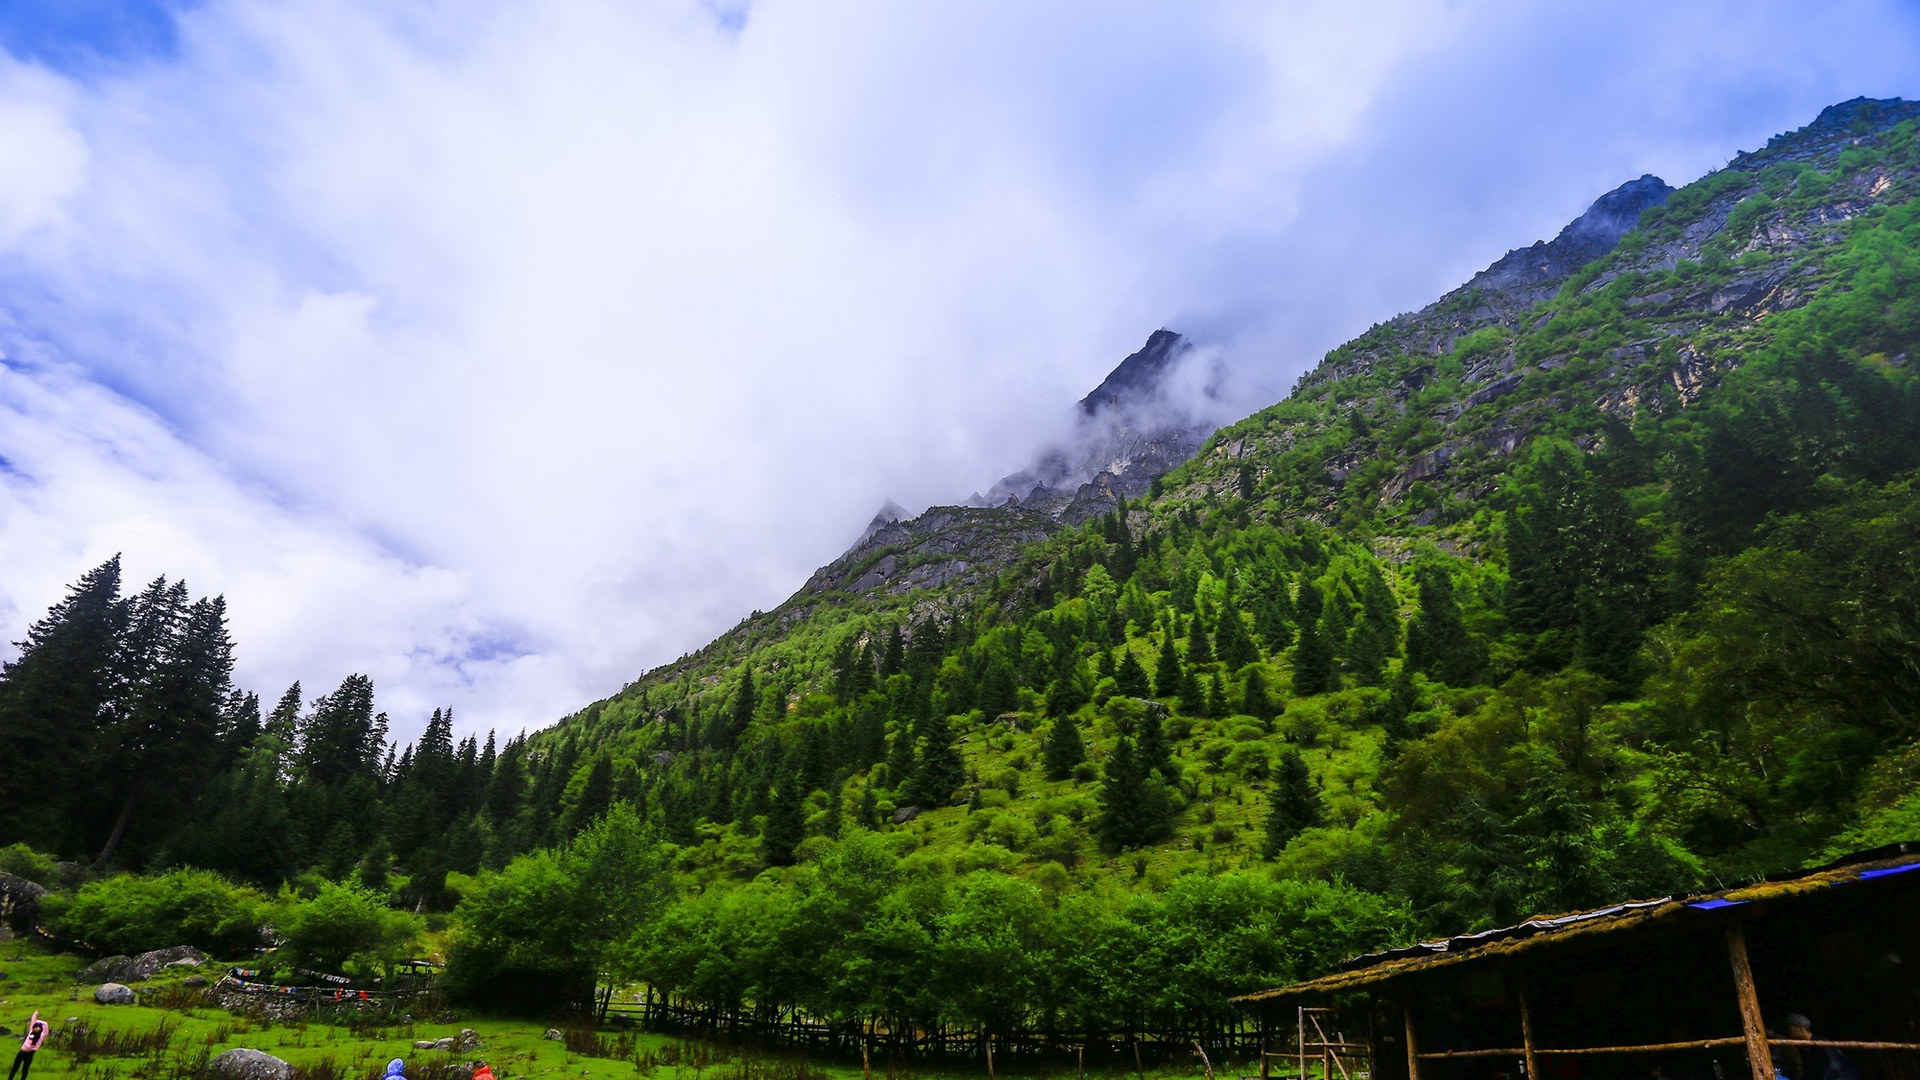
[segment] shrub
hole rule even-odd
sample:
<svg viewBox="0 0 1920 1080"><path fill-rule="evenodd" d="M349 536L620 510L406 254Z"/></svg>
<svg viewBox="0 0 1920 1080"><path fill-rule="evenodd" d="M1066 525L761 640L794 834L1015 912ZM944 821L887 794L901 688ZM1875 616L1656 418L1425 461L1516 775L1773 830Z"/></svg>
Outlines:
<svg viewBox="0 0 1920 1080"><path fill-rule="evenodd" d="M120 875L81 887L58 919L61 934L98 951L131 954L185 943L214 954L231 956L246 953L258 944L267 903L263 894L207 871L182 869L156 876Z"/></svg>
<svg viewBox="0 0 1920 1080"><path fill-rule="evenodd" d="M388 908L379 895L359 885L324 882L311 899L303 900L284 892L276 916L276 927L284 938L286 950L295 963L336 972L351 960L362 972L387 971L404 956L424 927L421 918Z"/></svg>
<svg viewBox="0 0 1920 1080"><path fill-rule="evenodd" d="M34 850L25 843L16 843L0 849L0 873L7 873L30 880L49 888L55 887L56 870L54 857Z"/></svg>

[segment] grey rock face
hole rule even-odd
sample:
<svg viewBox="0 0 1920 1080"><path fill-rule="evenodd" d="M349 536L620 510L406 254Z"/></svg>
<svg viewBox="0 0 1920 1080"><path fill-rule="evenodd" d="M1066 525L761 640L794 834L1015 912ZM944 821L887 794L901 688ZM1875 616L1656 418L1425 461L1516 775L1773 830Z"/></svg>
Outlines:
<svg viewBox="0 0 1920 1080"><path fill-rule="evenodd" d="M125 955L112 955L95 961L76 976L76 982L95 984L122 981L132 981L138 977L132 973L133 958Z"/></svg>
<svg viewBox="0 0 1920 1080"><path fill-rule="evenodd" d="M207 957L193 946L177 946L146 952L134 957L119 955L102 958L82 971L76 980L82 983L127 982L150 979L168 967L197 967L205 963Z"/></svg>
<svg viewBox="0 0 1920 1080"><path fill-rule="evenodd" d="M37 916L40 903L48 891L45 887L31 880L7 873L0 873L0 924L23 936L29 932Z"/></svg>
<svg viewBox="0 0 1920 1080"><path fill-rule="evenodd" d="M136 998L132 989L122 984L114 982L108 982L96 988L93 996L96 1003L106 1005L115 1005L132 1004Z"/></svg>
<svg viewBox="0 0 1920 1080"><path fill-rule="evenodd" d="M238 1080L291 1080L293 1069L289 1063L259 1050L238 1048L221 1053L211 1064L215 1071Z"/></svg>

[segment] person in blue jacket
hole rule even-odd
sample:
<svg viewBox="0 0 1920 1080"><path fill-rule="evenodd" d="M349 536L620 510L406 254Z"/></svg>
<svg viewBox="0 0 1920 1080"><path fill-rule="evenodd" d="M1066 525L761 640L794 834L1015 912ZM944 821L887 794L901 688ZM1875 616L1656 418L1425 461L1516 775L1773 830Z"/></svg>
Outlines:
<svg viewBox="0 0 1920 1080"><path fill-rule="evenodd" d="M404 1073L404 1060L395 1058L388 1063L383 1080L407 1080Z"/></svg>

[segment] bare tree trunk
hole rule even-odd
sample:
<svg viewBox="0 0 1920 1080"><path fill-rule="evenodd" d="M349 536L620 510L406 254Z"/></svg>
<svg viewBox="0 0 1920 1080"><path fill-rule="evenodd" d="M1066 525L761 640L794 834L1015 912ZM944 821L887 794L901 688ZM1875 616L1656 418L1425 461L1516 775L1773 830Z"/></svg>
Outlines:
<svg viewBox="0 0 1920 1080"><path fill-rule="evenodd" d="M1193 1044L1196 1052L1202 1060L1206 1078L1206 1080L1213 1080L1213 1072L1210 1061L1200 1041L1196 1039Z"/></svg>
<svg viewBox="0 0 1920 1080"><path fill-rule="evenodd" d="M141 785L137 775L129 783L126 796L106 843L93 864L95 869L103 869L121 842L139 797Z"/></svg>

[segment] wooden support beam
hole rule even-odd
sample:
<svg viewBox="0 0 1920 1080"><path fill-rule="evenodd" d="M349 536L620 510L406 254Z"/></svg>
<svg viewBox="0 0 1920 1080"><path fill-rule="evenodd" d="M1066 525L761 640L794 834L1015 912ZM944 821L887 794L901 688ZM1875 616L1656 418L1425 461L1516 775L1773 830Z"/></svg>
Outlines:
<svg viewBox="0 0 1920 1080"><path fill-rule="evenodd" d="M1419 1080L1419 1054L1414 1014L1411 1005L1403 1005L1405 1044L1407 1063L1408 1080Z"/></svg>
<svg viewBox="0 0 1920 1080"><path fill-rule="evenodd" d="M1774 1080L1775 1072L1749 957L1743 926L1736 922L1728 927L1725 934L1743 1029L1745 1045L1753 1080Z"/></svg>
<svg viewBox="0 0 1920 1080"><path fill-rule="evenodd" d="M1519 990L1519 1001L1525 1072L1528 1080L1539 1080L1540 1074L1537 1065L1531 1022L1529 1001L1526 984L1522 981Z"/></svg>

